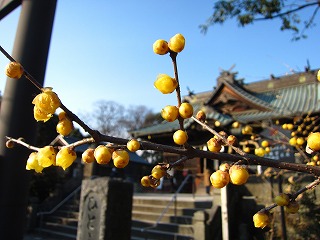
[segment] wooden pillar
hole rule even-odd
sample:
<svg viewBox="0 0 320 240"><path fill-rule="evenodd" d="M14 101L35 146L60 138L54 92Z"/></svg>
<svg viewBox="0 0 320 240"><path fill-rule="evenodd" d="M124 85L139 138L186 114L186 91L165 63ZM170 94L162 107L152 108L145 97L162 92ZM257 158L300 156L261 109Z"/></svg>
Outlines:
<svg viewBox="0 0 320 240"><path fill-rule="evenodd" d="M30 152L28 149L18 146L12 150L5 147L5 136L10 136L15 138L24 137L29 143L34 144L36 131L36 122L33 117L33 106L31 102L35 94L40 92L23 77L20 79L7 79L1 105L0 116L0 188L1 195L0 200L0 239L22 239L24 232L25 225L28 190L29 173L25 170L26 161ZM23 0L12 56L25 67L29 73L35 77L41 83L43 84L54 17L56 6L56 0Z"/></svg>
<svg viewBox="0 0 320 240"><path fill-rule="evenodd" d="M222 239L225 240L229 240L229 226L228 209L228 186L224 186L226 187L221 188L221 207L222 233Z"/></svg>

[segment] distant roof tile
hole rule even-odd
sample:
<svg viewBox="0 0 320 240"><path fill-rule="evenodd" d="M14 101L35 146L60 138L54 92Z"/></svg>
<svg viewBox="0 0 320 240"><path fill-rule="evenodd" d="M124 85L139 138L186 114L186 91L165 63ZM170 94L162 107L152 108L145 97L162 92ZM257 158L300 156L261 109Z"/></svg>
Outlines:
<svg viewBox="0 0 320 240"><path fill-rule="evenodd" d="M257 121L269 118L273 118L288 117L299 114L305 114L309 112L320 112L320 102L319 104L320 96L320 86L318 82L314 82L307 84L301 85L297 85L292 87L284 88L273 92L268 95L263 95L264 100L268 102L273 107L273 111L266 112L262 112L258 111L239 114L234 114L233 117L235 119L242 122L248 122Z"/></svg>

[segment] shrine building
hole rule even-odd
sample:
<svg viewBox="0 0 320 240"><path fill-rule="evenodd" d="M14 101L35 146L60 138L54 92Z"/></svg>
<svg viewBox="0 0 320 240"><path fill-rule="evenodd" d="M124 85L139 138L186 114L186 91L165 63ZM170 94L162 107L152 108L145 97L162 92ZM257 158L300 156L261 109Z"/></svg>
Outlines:
<svg viewBox="0 0 320 240"><path fill-rule="evenodd" d="M277 77L272 75L267 79L255 82L247 83L242 79L237 79L237 72L222 71L220 75L217 79L217 85L211 90L205 92L193 93L183 97L183 102L189 102L194 107L194 116L199 110L203 110L206 114L206 123L216 131L225 131L226 133L235 135L238 139L240 148L249 145L253 150L259 139L268 138L275 140L280 132L282 136L290 137L290 132L282 128L283 124L291 122L297 126L297 124L307 118L311 120L307 130L300 128L298 134L305 138L309 132L318 130L317 118L320 110L320 85L317 79L317 70L311 70L307 69L303 72L295 73ZM164 121L159 124L132 131L130 133L132 137L160 144L175 145L172 138L173 133L180 128L177 120L173 122ZM214 136L191 118L184 120L184 127L187 132L189 144L196 148L206 150L206 142ZM292 146L281 146L279 144L264 156L277 160L295 162L297 157L296 152ZM219 162L206 159L193 159L186 162L185 168L200 176L202 176L206 168L217 169ZM179 159L179 156L173 154L163 153L163 162L171 162ZM250 135L243 134L243 130L246 126L250 126L253 129ZM221 151L233 153L231 149L226 148ZM256 137L255 141L251 140ZM304 125L306 128L306 121Z"/></svg>

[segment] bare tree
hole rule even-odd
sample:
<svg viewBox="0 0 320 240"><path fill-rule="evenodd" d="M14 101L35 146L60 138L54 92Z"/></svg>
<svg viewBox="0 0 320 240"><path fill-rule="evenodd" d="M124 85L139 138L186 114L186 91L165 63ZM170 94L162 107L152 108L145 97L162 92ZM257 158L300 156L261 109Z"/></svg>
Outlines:
<svg viewBox="0 0 320 240"><path fill-rule="evenodd" d="M126 131L124 127L121 123L123 121L125 114L124 115L125 109L123 106L118 103L111 101L100 100L94 104L94 108L93 108L92 112L88 113L86 117L88 121L94 125L97 130L103 134L108 134L114 136L126 136Z"/></svg>
<svg viewBox="0 0 320 240"><path fill-rule="evenodd" d="M142 105L136 106L130 106L126 108L122 105L113 101L100 100L94 104L94 109L89 113L84 116L84 119L92 124L100 133L115 136L125 137L129 137L128 131L146 126L160 121L161 115L153 113L151 109L147 107Z"/></svg>
<svg viewBox="0 0 320 240"><path fill-rule="evenodd" d="M125 124L128 131L136 129L139 129L153 124L158 123L163 120L158 112L156 115L151 109L145 106L141 105L138 106L131 106L127 109L126 113Z"/></svg>

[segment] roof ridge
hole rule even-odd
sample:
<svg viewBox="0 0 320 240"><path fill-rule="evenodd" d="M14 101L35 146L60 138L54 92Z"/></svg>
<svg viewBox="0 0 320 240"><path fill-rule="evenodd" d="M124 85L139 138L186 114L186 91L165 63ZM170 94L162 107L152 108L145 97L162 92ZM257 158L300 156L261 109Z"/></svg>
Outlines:
<svg viewBox="0 0 320 240"><path fill-rule="evenodd" d="M238 84L230 83L227 82L224 84L228 85L239 93L245 98L256 105L260 105L261 107L266 108L272 111L273 110L274 110L273 106L267 102L257 97L250 92L239 86L236 85Z"/></svg>

